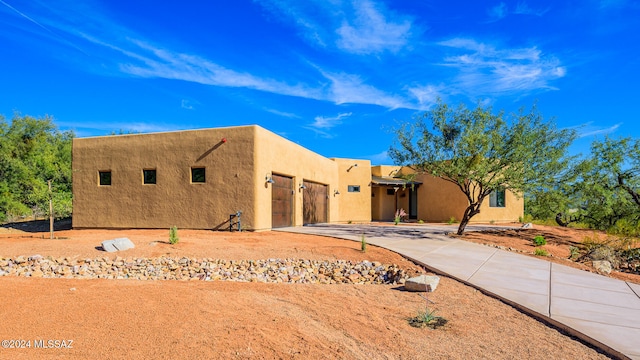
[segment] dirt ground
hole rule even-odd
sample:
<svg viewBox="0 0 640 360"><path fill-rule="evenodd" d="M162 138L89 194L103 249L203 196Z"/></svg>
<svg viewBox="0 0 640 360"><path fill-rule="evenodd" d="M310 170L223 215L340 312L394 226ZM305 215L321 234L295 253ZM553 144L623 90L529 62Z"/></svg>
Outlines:
<svg viewBox="0 0 640 360"><path fill-rule="evenodd" d="M173 358L208 359L216 358L289 359L349 358L394 359L511 359L516 358L599 359L607 357L590 347L474 289L443 276L438 287L429 297L437 314L449 320L443 329L413 329L406 320L424 308L425 301L420 295L403 291L400 285L331 285L243 283L237 282L105 280L29 278L0 276L0 340L29 340L31 348L17 349L0 348L0 359ZM36 228L12 229L0 228L0 258L35 254L74 258L114 256L98 249L102 240L128 236L137 247L117 255L129 257L154 257L164 255L235 260L248 259L283 258L365 260L395 263L409 271L423 270L396 254L370 245L365 254L359 250L360 243L321 237L273 232L253 233L237 233L179 230L180 242L175 245L168 244L168 230L64 230L56 232L57 240L49 240L47 232ZM35 348L37 340L49 344L54 348ZM68 348L56 348L64 340Z"/></svg>
<svg viewBox="0 0 640 360"><path fill-rule="evenodd" d="M537 235L543 236L548 244L540 246L552 256L544 257L536 256L537 258L546 260L587 271L596 272L589 261L582 263L576 262L569 260L570 254L569 246L579 247L583 246L583 241L588 237L592 238L597 237L603 239L607 236L604 232L585 229L578 229L550 226L534 225L534 229L500 230L489 230L481 232L467 232L460 238L464 240L478 243L496 245L508 250L515 251L529 256L533 256L535 246L532 240ZM616 271L614 270L608 276L614 278L635 283L640 284L640 275ZM636 247L640 246L637 242Z"/></svg>

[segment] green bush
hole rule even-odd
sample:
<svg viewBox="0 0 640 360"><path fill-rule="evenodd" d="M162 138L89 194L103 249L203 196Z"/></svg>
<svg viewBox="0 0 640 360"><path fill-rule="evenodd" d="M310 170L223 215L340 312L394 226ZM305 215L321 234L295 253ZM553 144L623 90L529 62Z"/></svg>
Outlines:
<svg viewBox="0 0 640 360"><path fill-rule="evenodd" d="M455 217L453 216L451 216L447 222L447 224L451 225L452 224L457 223L457 221Z"/></svg>
<svg viewBox="0 0 640 360"><path fill-rule="evenodd" d="M546 245L547 242L546 241L543 236L539 235L534 237L533 241L536 246L539 246Z"/></svg>
<svg viewBox="0 0 640 360"><path fill-rule="evenodd" d="M580 250L579 248L574 246L571 246L569 247L570 255L569 259L575 260L576 259L580 256Z"/></svg>
<svg viewBox="0 0 640 360"><path fill-rule="evenodd" d="M534 253L534 255L539 256L548 256L549 254L545 249L541 248L535 248Z"/></svg>
<svg viewBox="0 0 640 360"><path fill-rule="evenodd" d="M364 234L362 235L361 236L361 250L362 252L366 252L367 244Z"/></svg>
<svg viewBox="0 0 640 360"><path fill-rule="evenodd" d="M178 234L178 230L176 226L175 226L170 229L169 240L170 244L173 244L171 245L178 243L179 239Z"/></svg>
<svg viewBox="0 0 640 360"><path fill-rule="evenodd" d="M407 319L410 326L418 328L422 328L427 327L434 329L444 326L449 321L444 318L435 315L436 311L434 310L430 311L427 306L424 311L419 311L417 315L411 318Z"/></svg>

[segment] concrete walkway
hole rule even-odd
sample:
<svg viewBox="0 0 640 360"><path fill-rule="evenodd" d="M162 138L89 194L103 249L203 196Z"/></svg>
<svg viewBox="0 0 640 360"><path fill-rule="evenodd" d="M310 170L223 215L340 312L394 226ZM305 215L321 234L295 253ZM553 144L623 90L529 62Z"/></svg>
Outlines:
<svg viewBox="0 0 640 360"><path fill-rule="evenodd" d="M621 281L535 258L444 236L445 232L456 231L456 226L443 226L421 225L414 226L330 225L319 225L278 229L282 231L327 236L358 241L364 233L367 243L390 249L436 272L444 274L483 290L529 313L553 324L616 356L640 360L640 285ZM478 230L485 227L469 225L467 231Z"/></svg>

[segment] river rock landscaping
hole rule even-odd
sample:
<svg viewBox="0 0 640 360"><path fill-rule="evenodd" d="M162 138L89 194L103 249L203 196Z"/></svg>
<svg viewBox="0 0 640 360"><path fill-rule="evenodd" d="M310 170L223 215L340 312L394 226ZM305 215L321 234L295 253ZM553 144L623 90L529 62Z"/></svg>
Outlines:
<svg viewBox="0 0 640 360"><path fill-rule="evenodd" d="M235 260L161 257L155 258L144 258L100 257L75 260L67 257L56 258L49 256L34 255L11 258L0 258L0 276L13 276L55 278L165 280L187 280L256 282L271 283L308 283L331 284L341 283L362 284L403 284L409 275L396 265L365 261L355 262L342 260L326 261L295 259Z"/></svg>

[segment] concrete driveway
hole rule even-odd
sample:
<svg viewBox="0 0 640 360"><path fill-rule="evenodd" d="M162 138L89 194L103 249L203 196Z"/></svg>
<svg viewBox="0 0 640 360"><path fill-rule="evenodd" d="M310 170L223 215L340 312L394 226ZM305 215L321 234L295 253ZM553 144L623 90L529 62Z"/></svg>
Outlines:
<svg viewBox="0 0 640 360"><path fill-rule="evenodd" d="M640 285L610 278L539 259L449 237L445 233L457 231L456 225L400 225L396 226L366 225L321 225L276 229L280 231L326 236L357 241L364 235L367 243L383 247L396 252L434 271L462 281L552 324L620 358L640 359ZM483 225L468 225L467 231L491 228L510 228L506 227Z"/></svg>

